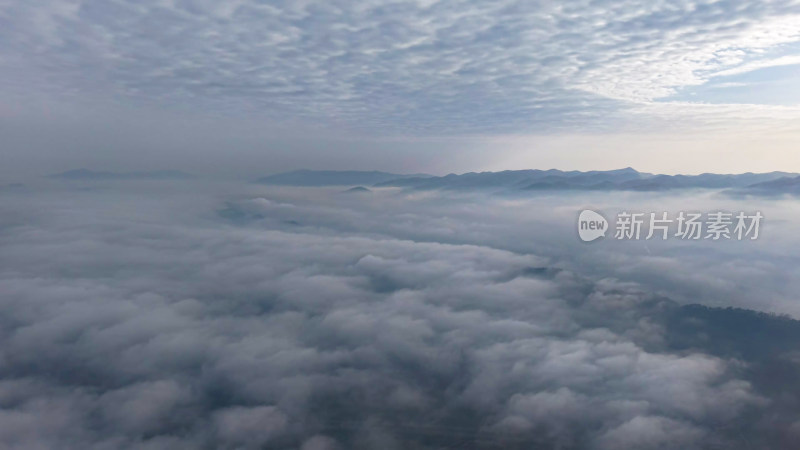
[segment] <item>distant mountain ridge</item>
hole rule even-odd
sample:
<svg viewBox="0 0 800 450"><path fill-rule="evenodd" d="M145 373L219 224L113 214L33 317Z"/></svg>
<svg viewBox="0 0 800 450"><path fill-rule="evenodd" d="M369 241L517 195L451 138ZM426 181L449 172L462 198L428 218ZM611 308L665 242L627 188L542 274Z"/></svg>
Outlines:
<svg viewBox="0 0 800 450"><path fill-rule="evenodd" d="M401 174L377 171L300 170L275 174L258 179L257 184L316 187L335 186L352 188L361 187L352 191L368 192L367 186L376 188L389 187L417 190L487 190L496 192L571 191L662 191L681 189L724 189L731 194L742 195L773 195L787 193L800 195L800 174L785 172L726 174L705 173L697 175L669 175L640 172L630 167L621 169L602 171L566 171L555 169L542 170L535 169L476 172L438 176L423 174ZM83 168L50 175L50 179L90 181L139 180L179 180L194 179L193 175L175 170L120 172L96 171Z"/></svg>
<svg viewBox="0 0 800 450"><path fill-rule="evenodd" d="M114 180L156 180L179 179L190 179L195 177L190 174L175 170L146 171L128 172L118 172L96 171L82 168L50 175L48 177L53 179L74 180L91 180L95 181Z"/></svg>
<svg viewBox="0 0 800 450"><path fill-rule="evenodd" d="M373 171L324 171L304 170L282 173L263 178L257 181L265 184L303 186L346 186L369 185L375 187L396 187L408 189L427 190L439 189L448 190L464 190L487 189L497 191L505 191L612 190L643 191L660 191L678 189L708 188L713 189L746 188L767 183L776 183L789 186L792 182L779 180L793 180L798 174L782 172L730 174L705 173L697 175L667 175L639 172L631 167L605 171L565 171L554 169L544 170L534 169L491 172L475 172L437 176L413 174L405 175ZM796 182L800 191L800 177Z"/></svg>
<svg viewBox="0 0 800 450"><path fill-rule="evenodd" d="M340 186L373 185L391 180L396 180L405 178L416 177L424 178L431 176L424 174L410 174L406 175L376 171L363 171L297 170L293 171L275 174L258 179L255 183L275 185L302 186Z"/></svg>
<svg viewBox="0 0 800 450"><path fill-rule="evenodd" d="M800 194L800 176L787 176L772 180L756 183L748 186L744 188L735 190L733 193L737 194L756 195L796 194Z"/></svg>

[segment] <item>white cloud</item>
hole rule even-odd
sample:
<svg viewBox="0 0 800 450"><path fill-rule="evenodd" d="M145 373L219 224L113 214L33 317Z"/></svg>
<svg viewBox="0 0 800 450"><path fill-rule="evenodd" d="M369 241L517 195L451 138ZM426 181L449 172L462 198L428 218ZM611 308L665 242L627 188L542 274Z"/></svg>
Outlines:
<svg viewBox="0 0 800 450"><path fill-rule="evenodd" d="M505 0L501 2L281 2L269 4L245 0L221 4L201 1L99 2L77 1L33 5L19 2L2 7L3 74L0 88L10 95L22 91L30 95L77 96L83 99L118 98L136 104L191 110L205 109L209 114L256 116L278 122L290 119L384 132L448 133L513 132L580 126L625 119L627 103L645 103L672 94L676 88L701 84L715 75L737 70L778 45L798 41L798 6L793 2L686 2L534 3Z"/></svg>
<svg viewBox="0 0 800 450"><path fill-rule="evenodd" d="M772 59L759 60L744 64L732 69L729 69L714 73L712 77L723 77L742 74L762 69L783 66L796 65L800 64L800 55L787 55Z"/></svg>
<svg viewBox="0 0 800 450"><path fill-rule="evenodd" d="M0 306L1 443L12 447L217 448L426 448L474 441L476 448L515 445L570 446L661 445L670 435L688 449L712 441L736 445L725 424L742 422L752 412L767 417L777 413L794 422L797 409L772 395L762 379L742 367L770 368L759 355L779 355L787 342L771 336L753 342L760 354L731 357L717 332L729 330L722 319L690 317L678 304L654 293L669 292L658 283L674 284L661 267L622 248L580 252L575 261L561 219L575 216L566 198L511 199L452 194L404 195L379 190L367 199L317 190L227 186L223 195L216 187L190 182L152 194L152 184L77 191L61 185L49 190L2 196ZM780 424L747 421L735 430L768 440L788 430ZM594 266L599 257L620 265L616 274L630 279L623 283L582 269L580 261ZM774 295L762 274L738 270L729 274ZM234 223L213 213L228 203L246 215ZM700 277L682 287L700 295L714 286ZM709 265L706 259L692 258L685 270ZM270 200L247 200L254 189ZM690 347L674 346L675 339L689 341ZM781 391L796 389L788 380Z"/></svg>

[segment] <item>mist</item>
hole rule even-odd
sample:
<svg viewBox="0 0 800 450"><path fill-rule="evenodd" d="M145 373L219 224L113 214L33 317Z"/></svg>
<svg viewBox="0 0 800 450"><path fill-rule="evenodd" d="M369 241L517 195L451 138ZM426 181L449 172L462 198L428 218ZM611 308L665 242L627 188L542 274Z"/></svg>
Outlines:
<svg viewBox="0 0 800 450"><path fill-rule="evenodd" d="M0 287L2 291L0 363L0 440L6 448L531 448L637 448L776 447L798 439L794 342L800 334L797 309L793 222L798 212L791 199L745 200L705 190L692 194L616 193L548 193L524 196L372 188L370 192L346 193L340 188L305 188L198 180L79 182L47 180L0 192ZM588 206L610 216L622 210L760 209L765 216L760 238L753 241L579 241L575 227L577 213Z"/></svg>

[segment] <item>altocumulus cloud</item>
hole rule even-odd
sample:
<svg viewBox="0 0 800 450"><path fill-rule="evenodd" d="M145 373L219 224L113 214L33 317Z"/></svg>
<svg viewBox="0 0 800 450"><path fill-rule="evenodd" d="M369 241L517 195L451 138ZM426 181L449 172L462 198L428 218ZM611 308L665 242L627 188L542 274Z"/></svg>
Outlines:
<svg viewBox="0 0 800 450"><path fill-rule="evenodd" d="M43 2L0 2L0 89L10 98L46 96L84 102L111 98L133 104L206 111L215 114L321 122L384 132L410 131L443 133L508 132L583 127L624 118L627 113L674 116L679 110L714 120L722 113L748 117L797 117L796 108L718 107L710 112L702 105L653 102L683 87L697 85L743 67L761 67L782 56L780 45L797 42L800 8L795 1L706 1L656 2L635 0L558 2L496 1L398 1L394 2L296 1L261 2L248 0L221 3L208 0L135 1L50 0Z"/></svg>
<svg viewBox="0 0 800 450"><path fill-rule="evenodd" d="M688 309L635 281L583 276L551 256L505 250L475 235L472 243L449 242L446 231L475 214L476 201L428 194L422 203L415 195L375 193L380 199L346 196L319 189L298 189L178 187L153 195L152 185L132 183L123 188L53 189L6 194L0 199L0 262L0 441L5 448L301 448L307 450L358 448L682 448L780 446L799 437L795 381L779 380L782 396L770 389L769 369L794 370L792 339L798 329L795 321L737 311L749 324L778 323L783 334L751 340L752 352L734 353L724 343L736 326L725 326L714 309ZM414 218L431 215L425 209L439 207L440 216L427 223ZM404 225L429 239L400 237ZM502 199L484 199L482 206L501 210Z"/></svg>

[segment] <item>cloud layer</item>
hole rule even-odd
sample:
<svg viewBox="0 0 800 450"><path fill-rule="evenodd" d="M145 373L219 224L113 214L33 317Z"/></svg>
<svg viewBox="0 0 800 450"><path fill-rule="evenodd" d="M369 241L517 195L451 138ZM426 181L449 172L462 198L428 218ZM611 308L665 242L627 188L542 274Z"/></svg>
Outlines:
<svg viewBox="0 0 800 450"><path fill-rule="evenodd" d="M724 345L739 328L727 326L716 310L689 310L654 292L649 277L620 272L627 280L578 273L561 246L562 259L547 254L547 235L528 234L542 252L510 251L486 236L502 236L504 215L471 224L472 234L459 231L479 209L519 211L502 199L419 197L379 192L377 198L339 194L318 189L154 184L127 182L120 187L65 188L6 194L2 196L0 298L0 441L7 448L531 448L647 448L767 445L775 448L798 437L794 381L778 381L786 398L768 389L777 379L763 376L773 370L795 371L796 322L741 313L746 323L781 322L785 334L750 340L757 350L750 353ZM526 225L544 233L559 214Z"/></svg>
<svg viewBox="0 0 800 450"><path fill-rule="evenodd" d="M224 3L203 0L131 1L104 2L74 0L31 3L7 1L0 4L0 46L2 50L0 88L9 97L20 92L86 101L101 99L189 111L205 110L213 115L257 116L280 122L287 119L385 132L490 133L589 127L641 111L637 105L649 105L683 87L701 84L713 77L748 67L764 66L783 55L780 45L799 41L800 7L793 1L586 2L458 1L349 2L345 1L261 2L246 0ZM760 110L727 109L728 114L750 117ZM769 115L787 114L779 108ZM706 119L714 117L695 110Z"/></svg>

